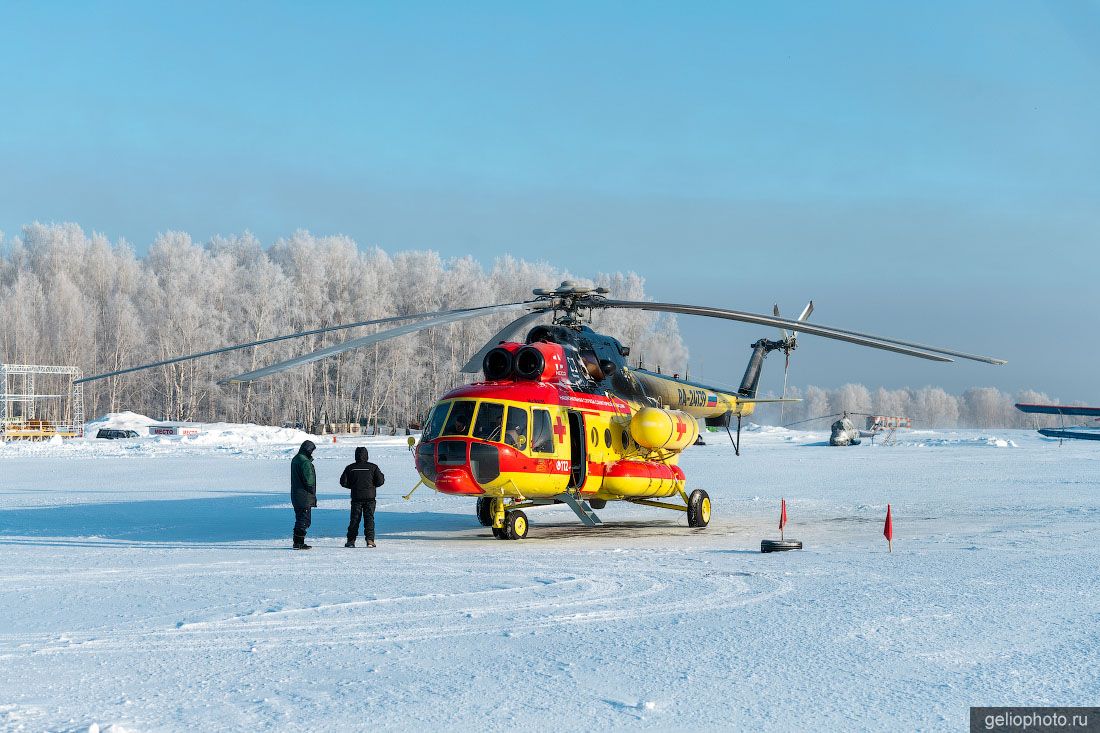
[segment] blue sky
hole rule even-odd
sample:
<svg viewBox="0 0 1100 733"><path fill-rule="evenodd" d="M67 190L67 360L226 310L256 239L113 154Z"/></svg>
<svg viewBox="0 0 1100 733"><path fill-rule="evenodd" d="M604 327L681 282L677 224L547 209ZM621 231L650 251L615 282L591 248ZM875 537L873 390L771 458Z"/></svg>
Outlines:
<svg viewBox="0 0 1100 733"><path fill-rule="evenodd" d="M200 238L248 229L268 241L301 227L391 249L434 248L447 255L474 254L487 263L503 252L552 261L581 274L634 268L659 298L767 311L776 299L791 312L813 296L819 322L991 353L1011 359L1009 367L940 366L806 338L793 368L794 383L971 386L1034 387L1068 399L1100 400L1095 283L1100 261L1100 4L1083 2L651 3L68 3L0 3L0 229L12 236L25 222L70 220L145 248L158 231L181 228ZM682 319L697 373L730 382L738 377L756 329Z"/></svg>

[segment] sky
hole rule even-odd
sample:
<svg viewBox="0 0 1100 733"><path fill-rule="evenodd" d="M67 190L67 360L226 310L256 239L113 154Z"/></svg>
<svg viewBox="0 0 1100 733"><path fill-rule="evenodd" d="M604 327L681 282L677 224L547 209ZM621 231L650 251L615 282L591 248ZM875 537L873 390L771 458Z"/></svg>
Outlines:
<svg viewBox="0 0 1100 733"><path fill-rule="evenodd" d="M792 362L791 384L970 387L1035 388L1065 399L1100 403L1096 281L1100 266L1100 2L571 3L203 3L18 3L0 0L0 228L10 239L28 222L72 221L143 250L159 232L183 229L199 239L249 230L268 243L299 228L353 236L363 247L435 249L447 257L472 254L487 265L504 253L553 263L581 276L616 270L638 271L654 298L768 312L774 302L791 314L812 297L820 323L1003 357L1009 365L935 364L806 336ZM681 317L695 376L736 383L760 328ZM778 387L783 369L772 363L763 386Z"/></svg>

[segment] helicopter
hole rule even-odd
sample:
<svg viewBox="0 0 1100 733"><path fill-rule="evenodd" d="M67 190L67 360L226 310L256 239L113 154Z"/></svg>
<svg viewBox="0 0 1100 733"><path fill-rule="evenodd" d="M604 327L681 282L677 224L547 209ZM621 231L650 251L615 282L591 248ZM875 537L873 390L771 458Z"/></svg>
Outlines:
<svg viewBox="0 0 1100 733"><path fill-rule="evenodd" d="M585 526L593 527L603 523L595 511L613 500L686 513L688 527L705 528L712 518L712 501L704 489L687 490L687 480L678 460L699 435L699 420L729 429L737 420L737 439L729 435L739 456L741 422L759 403L796 401L756 396L766 356L782 350L788 363L800 332L939 362L951 362L953 357L1000 365L1004 360L809 323L813 301L794 319L782 318L777 307L768 315L696 305L612 299L607 289L565 281L555 289L534 289L530 300L385 318L310 330L173 358L83 378L83 382L310 334L405 321L411 322L220 380L220 384L246 384L291 368L438 325L505 312L526 311L491 337L460 370L466 373L481 373L483 379L442 394L429 413L413 453L419 480L406 499L422 484L443 494L476 499L476 518L499 539L525 539L530 526L525 510L565 503ZM591 329L592 312L608 309L631 309L733 320L779 329L779 338L756 340L739 388L721 387L628 365L629 348L614 337Z"/></svg>

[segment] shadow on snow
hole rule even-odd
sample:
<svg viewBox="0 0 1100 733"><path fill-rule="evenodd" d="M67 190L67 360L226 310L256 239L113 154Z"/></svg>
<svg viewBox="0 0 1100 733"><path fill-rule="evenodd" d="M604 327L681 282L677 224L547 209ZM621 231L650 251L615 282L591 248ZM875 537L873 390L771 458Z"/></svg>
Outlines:
<svg viewBox="0 0 1100 733"><path fill-rule="evenodd" d="M286 539L291 538L294 515L289 506L274 506L288 501L284 496L267 493L188 499L148 500L22 508L0 511L0 534L10 543L17 538L89 538L124 541L187 544ZM378 511L375 516L378 538L397 537L409 532L469 530L479 526L473 513L409 512ZM314 537L344 537L348 524L349 512L346 506L339 509L314 508L309 534ZM318 496L323 500L346 498L345 494Z"/></svg>

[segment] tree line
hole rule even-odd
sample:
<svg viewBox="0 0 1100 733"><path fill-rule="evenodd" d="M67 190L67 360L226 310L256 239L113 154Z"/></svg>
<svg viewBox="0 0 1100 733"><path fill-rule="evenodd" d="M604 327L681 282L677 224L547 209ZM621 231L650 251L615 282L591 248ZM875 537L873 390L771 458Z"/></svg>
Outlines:
<svg viewBox="0 0 1100 733"><path fill-rule="evenodd" d="M201 244L182 231L159 234L142 257L124 240L112 241L72 223L25 226L18 237L0 238L0 359L7 363L77 365L86 375L292 332L390 316L529 299L532 288L552 286L566 278L609 287L616 298L646 300L645 281L635 273L610 273L587 282L547 263L502 256L487 269L471 257L445 259L433 251L386 252L376 247L362 248L347 236L317 236L301 230L266 247L250 233L214 237ZM278 424L293 422L318 431L326 423L381 424L394 427L419 424L436 397L468 379L458 368L515 313L436 327L293 369L250 385L218 385L221 378L372 332L383 326L316 335L116 377L85 385L85 408L88 416L131 410L164 419ZM1036 391L1010 395L988 386L953 395L937 387L889 390L850 384L834 389L792 387L788 396L803 398L802 403L761 407L753 420L771 424L799 422L810 428L827 424L823 416L847 411L912 417L917 427L1033 427L1056 423L1057 419L1023 415L1012 407L1015 401L1048 402L1052 399ZM594 314L594 323L632 347L631 360L683 374L689 357L673 317L640 311L610 310Z"/></svg>
<svg viewBox="0 0 1100 733"><path fill-rule="evenodd" d="M1015 403L1058 403L1058 399L1041 392L1025 390L1012 395L993 387L975 387L955 396L938 387L928 386L917 389L905 388L897 389L869 388L861 384L846 384L836 389L825 389L815 386L789 388L786 396L800 398L802 402L782 405L762 405L753 419L757 422L772 425L787 425L798 423L795 427L806 429L822 429L837 419L836 415L846 412L912 418L914 428L939 428L962 427L985 428L1032 428L1057 426L1058 416L1028 415L1015 409ZM857 416L856 425L863 426L861 416Z"/></svg>
<svg viewBox="0 0 1100 733"><path fill-rule="evenodd" d="M87 376L172 357L309 329L392 316L531 299L532 287L553 287L565 278L586 281L547 263L502 256L487 269L471 257L445 259L433 251L386 252L378 248L362 248L347 236L317 236L301 230L266 247L250 233L214 237L201 244L182 231L159 234L142 257L126 241L113 241L71 223L25 226L18 237L0 238L0 359L7 363L75 365ZM385 328L376 326L309 336L88 383L84 389L87 416L130 410L169 420L253 422L263 424L301 423L313 431L330 422L398 426L417 425L438 396L468 379L457 371L488 338L518 314L507 313L433 328L293 369L250 385L218 385L223 378ZM683 370L688 357L674 318L638 311L597 312L593 326L614 332L645 361ZM600 274L591 284L607 286L619 298L646 299L644 279L633 273Z"/></svg>

